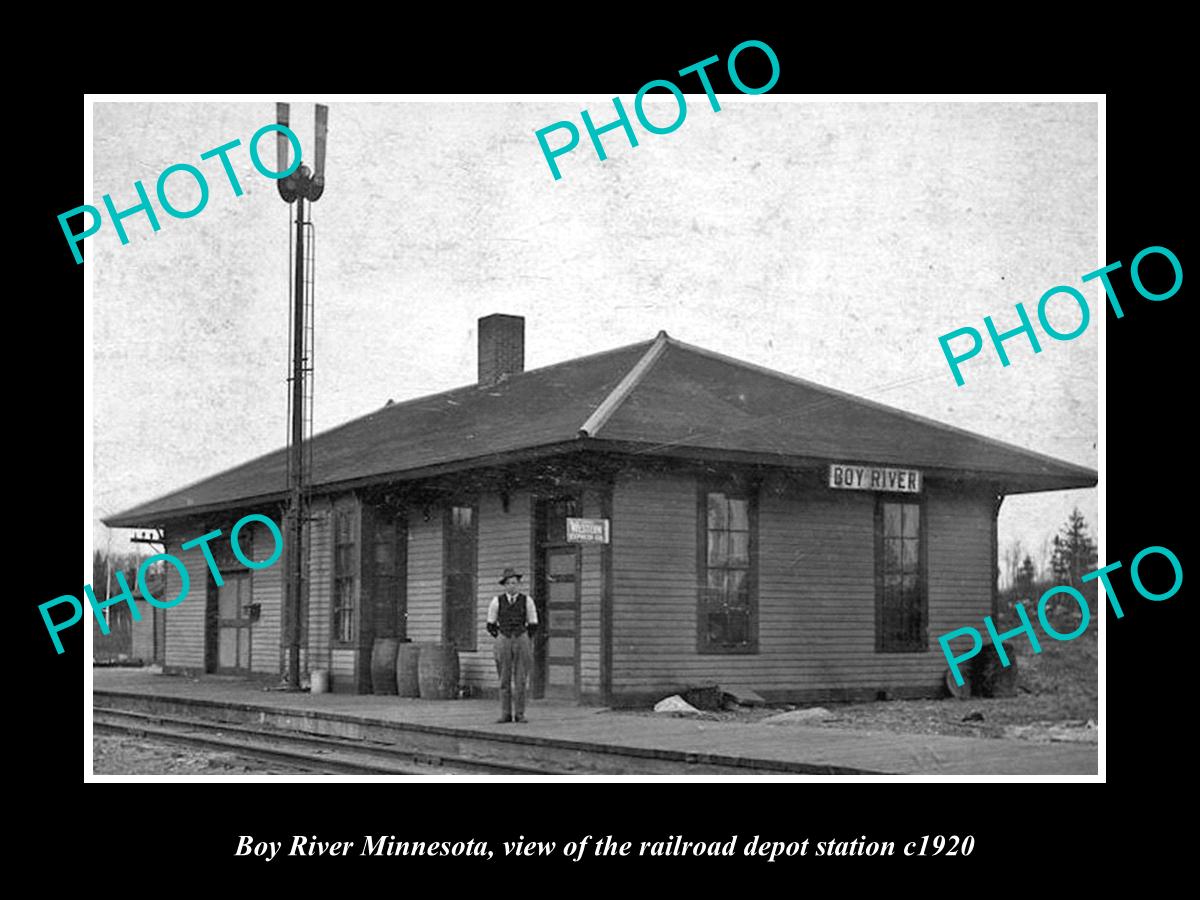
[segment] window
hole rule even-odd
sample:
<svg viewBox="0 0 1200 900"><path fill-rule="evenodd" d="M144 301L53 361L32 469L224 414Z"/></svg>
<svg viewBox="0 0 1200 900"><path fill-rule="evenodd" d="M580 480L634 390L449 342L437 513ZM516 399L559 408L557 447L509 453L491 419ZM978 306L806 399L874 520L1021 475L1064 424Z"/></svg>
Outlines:
<svg viewBox="0 0 1200 900"><path fill-rule="evenodd" d="M700 495L698 556L699 560L698 651L710 653L756 653L758 649L758 631L756 585L756 506L752 492L732 489L702 490Z"/></svg>
<svg viewBox="0 0 1200 900"><path fill-rule="evenodd" d="M877 503L876 520L877 648L879 652L907 652L928 650L927 629L927 611L924 574L921 504L914 502L895 502L880 498Z"/></svg>
<svg viewBox="0 0 1200 900"><path fill-rule="evenodd" d="M356 551L354 528L354 510L334 510L334 545L335 549L333 605L333 641L341 643L353 643L356 638L356 582L355 573Z"/></svg>
<svg viewBox="0 0 1200 900"><path fill-rule="evenodd" d="M477 512L473 506L452 506L446 511L444 554L444 640L463 652L476 650L476 610Z"/></svg>

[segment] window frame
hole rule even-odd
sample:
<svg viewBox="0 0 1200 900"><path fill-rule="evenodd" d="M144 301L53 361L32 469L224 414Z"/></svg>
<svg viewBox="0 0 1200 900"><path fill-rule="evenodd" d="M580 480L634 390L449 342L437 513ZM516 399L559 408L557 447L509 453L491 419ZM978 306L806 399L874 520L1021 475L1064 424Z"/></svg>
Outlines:
<svg viewBox="0 0 1200 900"><path fill-rule="evenodd" d="M332 510L331 521L331 542L333 553L331 569L332 591L330 602L330 644L332 649L358 649L358 641L361 630L361 606L359 592L360 579L359 549L361 530L357 506L341 506L335 505ZM351 634L347 640L340 636L339 615L344 609L348 609L351 616ZM349 540L339 543L339 518L344 515L349 525ZM344 575L339 568L339 550L341 546L350 547ZM341 593L339 587L341 582L348 582L350 586L349 593L350 598L347 604L340 604Z"/></svg>
<svg viewBox="0 0 1200 900"><path fill-rule="evenodd" d="M756 482L744 477L735 476L724 479L700 479L697 490L696 621L696 653L706 655L757 655L760 651L759 626L759 553L758 520L759 490ZM706 597L709 570L708 559L708 498L710 493L723 493L735 499L741 499L747 502L749 564L747 568L748 590L748 641L740 645L719 644L708 640L707 618L709 607Z"/></svg>
<svg viewBox="0 0 1200 900"><path fill-rule="evenodd" d="M479 605L479 504L476 498L451 503L445 507L443 514L442 593L442 642L454 645L459 652L474 652L478 649ZM450 625L450 576L455 575L464 575L469 573L449 571L450 549L453 532L453 517L455 509L471 509L471 538L473 547L471 576L472 584L470 595L472 601L468 607L470 622L469 637L469 645L457 643L453 640Z"/></svg>
<svg viewBox="0 0 1200 900"><path fill-rule="evenodd" d="M876 600L875 631L875 648L877 653L924 653L930 651L929 630L928 559L928 525L927 508L924 495L888 493L876 493L875 498L874 521L874 560ZM919 600L920 638L918 643L902 646L885 645L884 612L884 505L888 504L915 505L919 510L917 587Z"/></svg>

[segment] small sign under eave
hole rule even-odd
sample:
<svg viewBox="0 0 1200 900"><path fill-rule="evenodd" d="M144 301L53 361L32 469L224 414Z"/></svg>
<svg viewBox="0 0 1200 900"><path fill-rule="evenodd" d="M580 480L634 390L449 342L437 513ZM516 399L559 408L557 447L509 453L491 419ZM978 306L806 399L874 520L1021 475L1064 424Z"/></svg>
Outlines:
<svg viewBox="0 0 1200 900"><path fill-rule="evenodd" d="M829 468L829 488L907 493L921 493L922 475L920 470L901 468L893 468L840 464L831 464Z"/></svg>
<svg viewBox="0 0 1200 900"><path fill-rule="evenodd" d="M608 518L586 518L566 517L566 538L569 543L592 544L609 544L610 522Z"/></svg>

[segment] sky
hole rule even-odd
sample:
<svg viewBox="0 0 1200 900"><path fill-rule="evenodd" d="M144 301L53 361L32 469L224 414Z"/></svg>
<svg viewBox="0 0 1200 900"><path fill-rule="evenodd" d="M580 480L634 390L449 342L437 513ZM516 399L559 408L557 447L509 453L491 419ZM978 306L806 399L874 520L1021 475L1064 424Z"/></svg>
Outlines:
<svg viewBox="0 0 1200 900"><path fill-rule="evenodd" d="M476 319L495 312L526 316L526 369L653 338L660 329L684 341L1092 468L1097 468L1097 323L1103 308L1098 280L1083 286L1080 277L1109 262L1098 257L1097 109L1094 103L821 103L782 96L720 96L720 113L701 95L687 95L686 119L671 135L651 135L634 120L637 148L618 129L604 135L605 162L592 151L578 112L588 109L597 125L616 117L609 97L539 99L535 102L330 102L326 191L313 210L316 233L315 430L325 430L386 404L475 382ZM288 208L272 181L255 171L246 146L259 127L274 121L274 103L261 102L97 102L93 116L93 206L107 193L119 211L137 203L133 182L141 179L152 199L159 173L176 162L198 166L210 186L207 205L191 219L170 218L153 199L162 227L155 233L142 213L124 220L130 241L122 246L109 220L85 244L93 329L91 380L93 533L96 546L127 553L131 530L105 528L98 520L283 446L287 436ZM1040 335L1043 351L1035 355L1024 337L1006 342L1012 365L1003 368L990 348L963 366L965 385L956 387L937 337L992 315L1000 329L1015 327L1019 301L1035 321L1038 298L1055 285L1074 285L1091 301L1092 323L1079 338L1061 343ZM1017 540L1038 555L1075 505L1096 529L1098 495L1093 489L1009 497L1000 514L1000 557ZM558 159L562 180L553 179L533 133L560 120L573 120L582 134L579 147ZM200 192L185 172L167 180L167 198L180 210L195 206ZM218 161L199 154L237 138L242 143L228 155L244 193L235 197ZM291 120L308 157L313 105L294 102ZM1049 321L1065 333L1080 321L1076 307L1055 301ZM646 103L650 120L666 124L677 114L673 98ZM275 169L274 134L262 141L263 163Z"/></svg>

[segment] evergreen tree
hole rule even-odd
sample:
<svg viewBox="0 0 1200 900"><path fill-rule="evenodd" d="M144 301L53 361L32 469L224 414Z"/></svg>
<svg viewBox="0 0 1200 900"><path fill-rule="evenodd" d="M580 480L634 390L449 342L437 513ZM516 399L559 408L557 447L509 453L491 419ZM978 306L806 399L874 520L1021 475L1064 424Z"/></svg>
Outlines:
<svg viewBox="0 0 1200 900"><path fill-rule="evenodd" d="M1052 574L1058 583L1067 584L1079 582L1082 576L1095 569L1097 558L1097 548L1095 542L1088 533L1088 526L1082 515L1076 507L1072 512L1058 535L1054 536L1051 563Z"/></svg>
<svg viewBox="0 0 1200 900"><path fill-rule="evenodd" d="M1018 593L1023 595L1027 595L1032 591L1034 583L1036 579L1036 568L1030 556L1026 554L1016 576L1015 581Z"/></svg>

